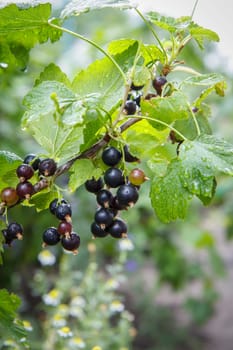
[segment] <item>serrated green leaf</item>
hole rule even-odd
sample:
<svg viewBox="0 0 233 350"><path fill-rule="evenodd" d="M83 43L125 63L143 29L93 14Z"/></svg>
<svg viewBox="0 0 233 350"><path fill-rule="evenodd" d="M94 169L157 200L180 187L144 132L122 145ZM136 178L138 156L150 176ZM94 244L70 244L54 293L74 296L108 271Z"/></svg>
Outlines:
<svg viewBox="0 0 233 350"><path fill-rule="evenodd" d="M175 18L171 17L166 17L157 12L148 12L146 16L150 21L160 28L168 31L172 33L179 31L186 30L190 25L191 21L191 17L188 16L184 17Z"/></svg>
<svg viewBox="0 0 233 350"><path fill-rule="evenodd" d="M68 87L69 88L71 87L71 83L68 78L66 74L56 65L54 63L50 63L40 74L40 76L36 79L35 83L35 87L36 86L40 84L44 81L54 81L62 83Z"/></svg>
<svg viewBox="0 0 233 350"><path fill-rule="evenodd" d="M0 61L6 64L10 69L17 65L21 68L25 68L27 62L30 49L38 43L44 43L50 39L53 42L59 39L62 33L62 32L55 29L48 25L48 20L51 14L51 4L47 3L48 4L40 4L36 6L24 8L20 8L16 4L12 4L1 9L0 10L0 47L3 47L0 51Z"/></svg>
<svg viewBox="0 0 233 350"><path fill-rule="evenodd" d="M61 18L67 18L67 17L80 15L81 13L88 12L92 10L107 8L113 8L128 9L137 7L135 1L129 0L72 0L71 2L66 5L61 14Z"/></svg>
<svg viewBox="0 0 233 350"><path fill-rule="evenodd" d="M153 98L149 100L141 100L141 109L142 115L150 118L155 120L148 120L151 125L155 128L162 130L167 127L161 123L157 122L156 119L161 121L167 124L170 124L176 120L188 118L189 110L187 98L182 92L176 91L171 96L165 97L159 97Z"/></svg>
<svg viewBox="0 0 233 350"><path fill-rule="evenodd" d="M30 205L35 205L36 209L38 212L45 209L49 208L50 203L55 199L58 198L60 198L60 194L58 190L54 189L50 190L51 189L46 189L33 195L29 201Z"/></svg>
<svg viewBox="0 0 233 350"><path fill-rule="evenodd" d="M97 60L91 64L90 64L88 68L78 73L74 80L72 84L72 89L79 95L84 98L85 96L90 94L94 94L99 97L99 107L105 110L109 111L113 108L118 104L119 104L124 92L124 82L122 76L118 70L108 58L102 58L104 59ZM133 65L136 53L137 53L138 43L134 42L131 46L119 54L115 55L114 58L119 65L125 73L128 72Z"/></svg>
<svg viewBox="0 0 233 350"><path fill-rule="evenodd" d="M131 46L136 43L138 43L138 41L133 39L117 39L119 40L114 40L110 42L107 49L108 53L114 56L118 54L120 54L125 51Z"/></svg>
<svg viewBox="0 0 233 350"><path fill-rule="evenodd" d="M165 59L164 53L155 45L150 45L142 44L140 50L141 55L144 59L144 63L146 66L153 63L157 61L159 61L162 63L164 63Z"/></svg>
<svg viewBox="0 0 233 350"><path fill-rule="evenodd" d="M6 151L0 151L0 190L7 186L15 186L18 182L18 178L16 174L16 170L18 166L22 163L22 159L20 157L13 153Z"/></svg>
<svg viewBox="0 0 233 350"><path fill-rule="evenodd" d="M192 116L191 115L188 119L180 120L175 121L173 127L188 139L190 140L194 140L198 135L196 125ZM208 118L199 111L195 114L199 127L200 131L203 134L212 134L211 126L210 126ZM180 138L178 135L178 139Z"/></svg>
<svg viewBox="0 0 233 350"><path fill-rule="evenodd" d="M190 33L194 39L195 39L198 44L200 48L203 48L203 44L205 39L210 41L214 41L217 42L220 40L218 34L213 31L209 29L204 28L193 23L192 27L190 29Z"/></svg>
<svg viewBox="0 0 233 350"><path fill-rule="evenodd" d="M10 295L6 289L1 289L0 292L0 334L4 334L5 337L12 337L19 340L27 335L24 327L19 323L21 322L15 322L17 316L16 312L20 304L20 300L15 294L11 293Z"/></svg>
<svg viewBox="0 0 233 350"><path fill-rule="evenodd" d="M207 86L212 86L218 83L225 81L224 77L220 74L216 73L213 73L209 74L203 74L196 76L192 76L187 78L182 81L182 85L191 84L189 85Z"/></svg>
<svg viewBox="0 0 233 350"><path fill-rule="evenodd" d="M142 86L146 84L151 78L151 74L148 68L141 66L136 66L134 72L133 77L132 77L134 85L139 86L141 85Z"/></svg>
<svg viewBox="0 0 233 350"><path fill-rule="evenodd" d="M152 183L151 188L150 196L152 205L157 215L160 220L166 223L175 220L179 218L184 219L187 213L188 203L191 198L189 191L183 186L182 180L182 171L181 164L180 160L174 160L168 165L166 175L162 177L155 177Z"/></svg>
<svg viewBox="0 0 233 350"><path fill-rule="evenodd" d="M97 179L98 178L102 175L102 171L100 168L96 168L91 160L87 159L78 159L74 164L70 170L71 174L69 183L69 187L70 191L74 191L83 184L89 179L93 177Z"/></svg>

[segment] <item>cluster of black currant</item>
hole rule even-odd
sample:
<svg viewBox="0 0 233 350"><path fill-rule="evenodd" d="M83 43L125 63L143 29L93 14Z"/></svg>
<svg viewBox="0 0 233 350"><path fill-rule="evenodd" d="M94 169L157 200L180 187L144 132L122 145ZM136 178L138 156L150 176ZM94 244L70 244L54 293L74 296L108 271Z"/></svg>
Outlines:
<svg viewBox="0 0 233 350"><path fill-rule="evenodd" d="M109 167L104 174L104 181L102 178L96 179L91 179L85 182L85 186L88 191L95 194L99 207L96 212L94 217L94 221L91 225L91 231L94 238L99 237L104 237L109 234L115 238L120 238L127 237L127 226L125 222L117 216L120 210L126 210L134 205L137 201L139 196L138 191L141 184L147 179L143 171L137 168L133 169L130 173L128 177L124 176L123 172L120 168L116 167L120 162L122 158L122 152L114 147L107 147L102 154L102 160ZM130 154L127 145L124 148L124 159L129 162L134 162L139 160ZM114 195L109 189L117 189Z"/></svg>
<svg viewBox="0 0 233 350"><path fill-rule="evenodd" d="M72 212L71 205L64 199L54 199L50 204L49 208L51 213L58 219L61 220L57 228L51 227L45 230L43 234L43 247L50 245L55 245L60 241L62 246L65 250L72 251L75 256L78 252L78 248L80 245L80 236L76 233L72 231L73 227L72 226L72 218L71 220Z"/></svg>
<svg viewBox="0 0 233 350"><path fill-rule="evenodd" d="M38 158L33 154L28 154L25 158L22 164L17 167L16 172L18 179L19 177L19 182L16 187L7 187L2 190L0 195L1 199L0 208L0 215L4 214L7 208L9 208L15 205L21 201L26 199L30 199L31 196L38 191L37 186L38 182L33 185L29 180L33 178L34 174L36 173L38 174L38 178L43 177L48 177L54 175L57 168L56 162L52 159L48 158L42 160ZM19 223L12 222L4 229L2 231L6 244L11 245L12 241L16 239L23 239L23 228Z"/></svg>
<svg viewBox="0 0 233 350"><path fill-rule="evenodd" d="M140 105L142 94L141 90L142 90L144 86L142 85L136 85L132 82L130 92L128 95L128 97L124 107L124 112L128 115L134 115L136 112L139 107L140 109ZM168 82L165 76L156 76L152 81L152 85L153 87L156 91L156 93L148 93L145 97L146 101L152 98L157 96L161 96L164 85Z"/></svg>

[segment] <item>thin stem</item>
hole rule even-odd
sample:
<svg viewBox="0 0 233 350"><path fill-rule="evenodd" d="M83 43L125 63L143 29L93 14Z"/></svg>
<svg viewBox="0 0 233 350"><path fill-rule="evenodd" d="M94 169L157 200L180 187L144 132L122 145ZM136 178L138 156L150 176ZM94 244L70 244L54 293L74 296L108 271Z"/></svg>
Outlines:
<svg viewBox="0 0 233 350"><path fill-rule="evenodd" d="M118 70L122 77L125 85L127 84L127 80L125 74L121 68L112 56L109 54L101 47L96 43L90 39L87 38L81 35L66 28L58 26L52 23L52 19L51 18L48 22L49 25L54 28L63 31L61 32L65 32L88 43L93 46L105 55L113 64Z"/></svg>
<svg viewBox="0 0 233 350"><path fill-rule="evenodd" d="M196 8L198 4L199 0L196 0L194 6L192 10L191 17L192 19L196 10Z"/></svg>
<svg viewBox="0 0 233 350"><path fill-rule="evenodd" d="M151 118L146 116L142 116L141 115L140 120L144 120L142 119L153 121L165 126L176 133L178 135L185 141L189 140L181 133L175 128L168 124L167 123L155 118ZM133 118L132 116L129 118Z"/></svg>
<svg viewBox="0 0 233 350"><path fill-rule="evenodd" d="M202 135L201 134L201 131L196 117L193 111L192 110L191 106L189 106L189 109L191 113L191 115L193 119L197 132L198 136Z"/></svg>
<svg viewBox="0 0 233 350"><path fill-rule="evenodd" d="M137 9L135 9L138 14L142 19L148 27L152 33L154 37L158 43L160 47L164 54L166 61L167 63L167 54L158 36L150 23L151 22L148 22L141 12L136 8Z"/></svg>

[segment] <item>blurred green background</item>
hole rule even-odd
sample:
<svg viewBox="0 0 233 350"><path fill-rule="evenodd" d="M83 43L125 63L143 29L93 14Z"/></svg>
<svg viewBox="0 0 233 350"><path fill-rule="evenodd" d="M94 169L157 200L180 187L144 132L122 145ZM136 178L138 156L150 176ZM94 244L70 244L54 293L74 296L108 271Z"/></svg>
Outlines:
<svg viewBox="0 0 233 350"><path fill-rule="evenodd" d="M91 240L90 227L96 205L94 197L81 188L74 194L65 196L72 202L74 227L81 236L82 244L78 256L63 253L59 248L41 251L42 231L56 223L48 210L38 213L32 208L16 207L10 211L8 218L22 223L26 232L24 240L15 242L11 248L6 248L4 254L4 265L0 267L0 286L19 295L22 300L20 315L28 326L31 349L62 349L125 350L129 349L168 350L210 349L230 350L233 335L224 333L224 321L218 323L219 314L229 318L228 327L233 326L233 309L223 308L227 299L226 290L230 288L230 277L232 273L233 199L232 195L233 183L231 179L219 177L216 197L209 208L205 208L197 201L193 201L186 220L166 225L159 222L150 205L148 183L141 187L139 203L133 209L123 214L129 225L129 241L119 242L110 238ZM51 62L58 64L70 77L100 55L95 49L65 34L56 44L43 44L32 49L29 64L22 70L0 75L0 132L1 148L18 154L23 158L26 154L40 152L33 140L20 129L20 120L23 112L22 99L33 85L36 77ZM105 10L89 13L68 21L65 25L105 46L111 40L123 37L142 38L149 43L152 39L148 30L142 22L128 12L114 10ZM211 125L215 133L231 142L231 132L233 120L232 79L219 60L218 71L226 76L228 87L225 98L210 96L209 101L212 108ZM214 46L207 46L206 54L191 44L184 50L182 57L190 66L202 72L211 72L208 60L210 53L217 56ZM0 349L21 349L21 345L0 336ZM226 334L220 348L213 335L218 327L219 337ZM182 74L172 74L172 79L182 79Z"/></svg>

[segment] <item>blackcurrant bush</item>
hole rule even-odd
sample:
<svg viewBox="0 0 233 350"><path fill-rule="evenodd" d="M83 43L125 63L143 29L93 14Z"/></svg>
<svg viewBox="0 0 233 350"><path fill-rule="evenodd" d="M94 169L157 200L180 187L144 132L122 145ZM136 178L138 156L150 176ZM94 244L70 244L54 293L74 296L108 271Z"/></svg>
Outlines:
<svg viewBox="0 0 233 350"><path fill-rule="evenodd" d="M131 154L129 150L129 149L128 145L124 145L124 158L126 162L139 162L139 159Z"/></svg>
<svg viewBox="0 0 233 350"><path fill-rule="evenodd" d="M124 109L127 114L128 115L132 115L136 113L137 106L136 102L131 100L127 100L125 104Z"/></svg>
<svg viewBox="0 0 233 350"><path fill-rule="evenodd" d="M64 220L68 222L71 222L72 210L70 204L66 203L59 203L55 211L55 216L60 220Z"/></svg>
<svg viewBox="0 0 233 350"><path fill-rule="evenodd" d="M16 189L18 196L22 199L30 199L30 198L34 193L34 188L31 182L25 181L27 182L19 183L16 188Z"/></svg>
<svg viewBox="0 0 233 350"><path fill-rule="evenodd" d="M41 160L38 166L39 172L42 175L46 176L50 176L54 175L57 169L57 165L55 161L54 160L50 158L46 158L46 159Z"/></svg>
<svg viewBox="0 0 233 350"><path fill-rule="evenodd" d="M140 169L136 168L134 169L132 169L128 177L129 180L131 184L136 185L134 186L139 186L144 182L150 178L146 177L144 171Z"/></svg>
<svg viewBox="0 0 233 350"><path fill-rule="evenodd" d="M114 147L109 147L105 149L102 154L102 159L105 164L109 166L113 166L117 165L120 161L122 157L122 153Z"/></svg>
<svg viewBox="0 0 233 350"><path fill-rule="evenodd" d="M166 77L162 76L159 76L155 78L152 82L152 84L154 88L158 94L159 95L161 95L163 86L167 83L167 81Z"/></svg>
<svg viewBox="0 0 233 350"><path fill-rule="evenodd" d="M23 164L19 166L16 171L17 175L21 182L23 182L29 179L34 175L34 171L32 166L28 164Z"/></svg>
<svg viewBox="0 0 233 350"><path fill-rule="evenodd" d="M121 170L117 168L111 168L107 169L104 175L104 180L107 186L114 188L115 188L125 183L125 180L123 174Z"/></svg>
<svg viewBox="0 0 233 350"><path fill-rule="evenodd" d="M11 223L10 223L7 228L7 232L8 238L9 236L12 240L15 239L19 239L19 240L23 238L23 227L19 224L15 222Z"/></svg>
<svg viewBox="0 0 233 350"><path fill-rule="evenodd" d="M136 187L130 184L127 184L120 186L116 194L117 200L120 205L132 206L137 202L139 195L138 196L138 191Z"/></svg>
<svg viewBox="0 0 233 350"><path fill-rule="evenodd" d="M60 204L68 204L68 202L64 199L59 199L57 198L55 199L50 203L49 208L50 212L54 215L55 215L57 206Z"/></svg>
<svg viewBox="0 0 233 350"><path fill-rule="evenodd" d="M137 91L141 90L144 86L145 85L138 85L134 83L132 83L131 86L131 90Z"/></svg>
<svg viewBox="0 0 233 350"><path fill-rule="evenodd" d="M68 236L63 236L61 240L61 243L62 245L65 250L72 251L75 256L78 252L78 249L80 245L80 237L79 235L75 233L72 233Z"/></svg>
<svg viewBox="0 0 233 350"><path fill-rule="evenodd" d="M103 189L98 192L96 197L98 204L102 206L103 207L108 208L110 205L113 199L113 196L111 192L107 190Z"/></svg>
<svg viewBox="0 0 233 350"><path fill-rule="evenodd" d="M56 228L52 227L46 229L43 234L43 246L50 245L56 245L60 240L60 236Z"/></svg>
<svg viewBox="0 0 233 350"><path fill-rule="evenodd" d="M18 202L19 198L19 197L15 188L9 187L5 187L1 192L1 198L2 202L6 204L8 206L12 206Z"/></svg>
<svg viewBox="0 0 233 350"><path fill-rule="evenodd" d="M38 157L34 154L28 154L24 159L23 163L28 164L30 164L35 171L38 170L38 167L41 160L39 159L41 158L36 158Z"/></svg>
<svg viewBox="0 0 233 350"><path fill-rule="evenodd" d="M126 238L127 236L127 226L125 222L119 219L115 219L112 224L107 228L108 234L109 232L111 236L115 238Z"/></svg>
<svg viewBox="0 0 233 350"><path fill-rule="evenodd" d="M93 235L93 237L99 237L99 238L107 236L109 234L103 229L102 229L100 225L95 222L94 221L91 225L91 231Z"/></svg>
<svg viewBox="0 0 233 350"><path fill-rule="evenodd" d="M104 182L103 182L102 178L100 178L96 180L93 178L91 179L86 181L85 183L85 187L87 191L92 193L96 193L101 190L104 186Z"/></svg>
<svg viewBox="0 0 233 350"><path fill-rule="evenodd" d="M58 226L57 231L58 229L59 234L68 236L71 233L72 229L72 224L69 222L65 221L61 221Z"/></svg>
<svg viewBox="0 0 233 350"><path fill-rule="evenodd" d="M102 229L104 229L112 223L114 216L112 212L108 209L104 208L100 208L95 214L95 218L94 219L97 224L99 224Z"/></svg>

